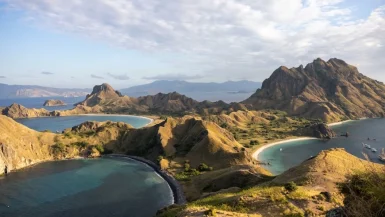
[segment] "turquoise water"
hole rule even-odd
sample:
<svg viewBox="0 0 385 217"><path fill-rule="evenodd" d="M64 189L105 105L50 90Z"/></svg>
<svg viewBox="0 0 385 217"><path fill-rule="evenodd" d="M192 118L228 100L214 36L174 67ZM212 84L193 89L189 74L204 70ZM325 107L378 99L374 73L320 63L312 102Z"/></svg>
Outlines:
<svg viewBox="0 0 385 217"><path fill-rule="evenodd" d="M0 216L41 217L75 217L92 216L97 217L113 216L148 217L153 216L160 209L173 203L173 196L168 184L149 167L136 161L124 161L109 159L83 159L81 160L73 160L42 163L36 166L11 173L7 176L0 177Z"/></svg>
<svg viewBox="0 0 385 217"><path fill-rule="evenodd" d="M317 155L320 151L332 148L345 148L346 151L360 158L365 159L363 153L366 153L373 162L381 163L378 158L378 155L381 150L385 148L385 119L368 119L364 120L348 122L341 125L333 126L332 129L337 132L338 136L349 131L350 137L338 137L327 141L317 140L305 140L285 143L270 147L261 152L258 157L261 161L270 163L272 165L264 167L274 174L279 174L289 169L290 168L299 164L310 157ZM363 142L368 144L372 147L376 148L378 152L373 154L368 148L363 148L362 144Z"/></svg>
<svg viewBox="0 0 385 217"><path fill-rule="evenodd" d="M96 115L92 116L84 115L84 116L81 115L77 116L52 117L27 118L23 119L16 119L16 121L32 129L39 131L47 130L51 130L52 132L61 131L68 128L75 126L87 121L97 121L101 122L103 121L124 122L130 124L135 128L139 128L144 126L151 122L151 120L145 118L134 116L105 115Z"/></svg>

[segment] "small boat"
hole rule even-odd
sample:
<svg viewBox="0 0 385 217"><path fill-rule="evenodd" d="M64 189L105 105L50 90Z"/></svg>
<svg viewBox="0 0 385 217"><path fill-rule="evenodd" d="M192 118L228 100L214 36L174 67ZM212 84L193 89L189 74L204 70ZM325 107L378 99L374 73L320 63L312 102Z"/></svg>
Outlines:
<svg viewBox="0 0 385 217"><path fill-rule="evenodd" d="M284 149L280 148L280 152L281 151Z"/></svg>
<svg viewBox="0 0 385 217"><path fill-rule="evenodd" d="M373 152L377 152L377 149L373 148L371 148L372 153Z"/></svg>
<svg viewBox="0 0 385 217"><path fill-rule="evenodd" d="M367 144L363 143L362 142L363 147L368 148L366 149L371 149L371 146Z"/></svg>
<svg viewBox="0 0 385 217"><path fill-rule="evenodd" d="M381 161L385 162L385 155L380 155L378 156L380 160Z"/></svg>

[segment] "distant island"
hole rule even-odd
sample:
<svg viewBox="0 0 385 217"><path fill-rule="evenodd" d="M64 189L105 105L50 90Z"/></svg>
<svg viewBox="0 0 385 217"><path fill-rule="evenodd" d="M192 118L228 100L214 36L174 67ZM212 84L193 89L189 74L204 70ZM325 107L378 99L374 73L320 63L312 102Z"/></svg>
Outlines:
<svg viewBox="0 0 385 217"><path fill-rule="evenodd" d="M49 99L51 100L46 100L43 105L44 106L48 107L59 106L63 106L67 105L64 101L60 100L55 100Z"/></svg>

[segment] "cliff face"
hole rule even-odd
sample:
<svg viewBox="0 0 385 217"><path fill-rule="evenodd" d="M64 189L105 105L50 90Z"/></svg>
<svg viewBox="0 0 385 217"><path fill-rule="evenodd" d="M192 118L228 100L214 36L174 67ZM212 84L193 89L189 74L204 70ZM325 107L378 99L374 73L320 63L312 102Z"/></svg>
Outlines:
<svg viewBox="0 0 385 217"><path fill-rule="evenodd" d="M372 117L384 116L385 112L385 85L382 83L367 77L359 73L356 67L349 65L343 61L338 59L331 59L326 62L320 59L316 59L304 67L302 65L297 68L287 68L283 66L275 70L271 76L263 82L262 88L257 90L251 97L242 102L250 108L259 109L265 109L269 108L287 111L291 115L315 118L320 118L327 121L335 121L347 118Z"/></svg>
<svg viewBox="0 0 385 217"><path fill-rule="evenodd" d="M8 167L8 171L24 167L46 160L52 159L49 148L53 143L54 134L50 133L43 133L37 132L26 127L3 115L0 115L0 174L4 173L4 168L6 164Z"/></svg>

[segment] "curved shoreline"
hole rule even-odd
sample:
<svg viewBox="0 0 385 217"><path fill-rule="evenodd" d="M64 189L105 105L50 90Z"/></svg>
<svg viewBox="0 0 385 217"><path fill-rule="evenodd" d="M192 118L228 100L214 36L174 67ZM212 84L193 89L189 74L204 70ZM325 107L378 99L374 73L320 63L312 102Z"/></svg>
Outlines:
<svg viewBox="0 0 385 217"><path fill-rule="evenodd" d="M131 115L125 114L108 114L103 113L99 114L81 114L66 116L60 116L63 117L80 116L119 116L132 117L145 119L151 121L145 125L139 128L141 128L147 126L153 123L154 121L154 119L148 117L142 116Z"/></svg>
<svg viewBox="0 0 385 217"><path fill-rule="evenodd" d="M342 125L342 124L354 121L355 120L345 120L345 121L331 123L329 124L326 125L330 127L335 126Z"/></svg>
<svg viewBox="0 0 385 217"><path fill-rule="evenodd" d="M153 162L144 158L136 156L133 156L121 154L109 154L101 157L114 158L115 158L123 160L127 160L127 159L136 161L144 164L150 167L162 178L167 182L172 192L174 201L172 203L177 204L181 205L186 203L187 202L184 196L184 194L181 186L177 180L170 174L163 170L157 165Z"/></svg>
<svg viewBox="0 0 385 217"><path fill-rule="evenodd" d="M297 141L310 140L318 140L318 138L310 137L298 137L300 138L296 138L284 140L268 144L264 145L259 148L252 154L252 158L256 159L254 160L259 160L258 158L261 153L266 149L277 145L286 143L291 142Z"/></svg>

